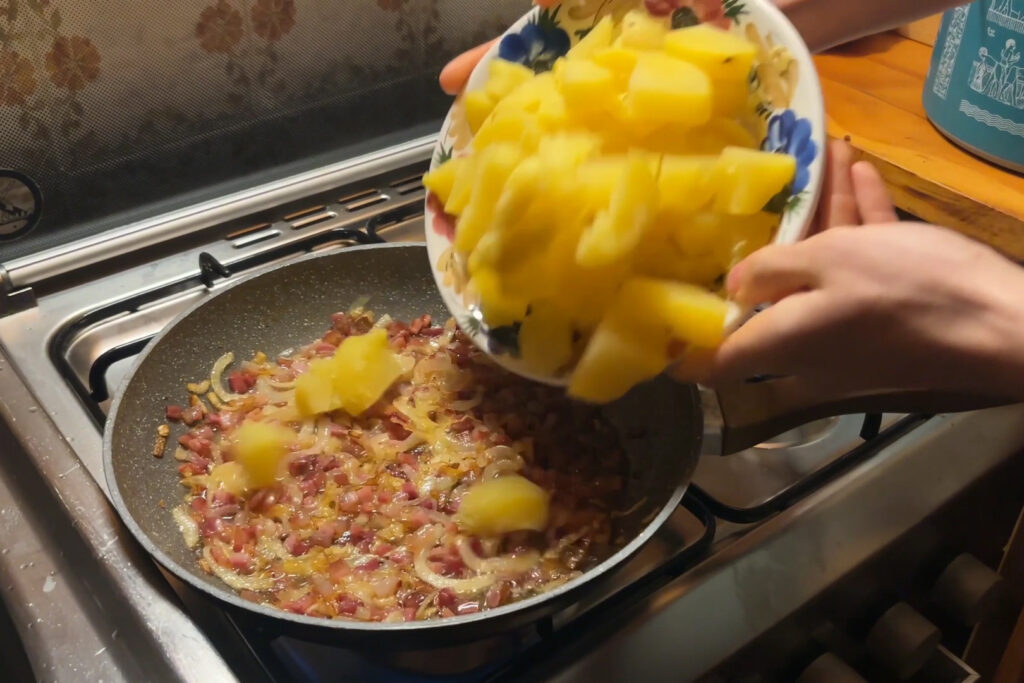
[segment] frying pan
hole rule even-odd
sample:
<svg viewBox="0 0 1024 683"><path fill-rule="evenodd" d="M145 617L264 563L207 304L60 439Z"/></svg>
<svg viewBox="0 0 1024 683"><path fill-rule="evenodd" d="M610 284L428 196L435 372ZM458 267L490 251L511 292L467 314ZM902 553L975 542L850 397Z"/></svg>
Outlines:
<svg viewBox="0 0 1024 683"><path fill-rule="evenodd" d="M183 492L173 458L155 459L151 453L158 426L164 423L164 406L182 401L186 383L208 375L216 358L231 350L240 361L261 350L273 354L317 339L330 324L330 315L368 297L367 309L407 321L426 313L441 321L448 316L434 283L424 246L399 244L365 246L314 255L266 269L230 285L177 317L140 355L115 397L104 432L104 469L113 504L131 533L161 565L185 582L250 617L270 619L275 627L302 637L335 642L342 638L395 647L467 642L523 626L568 605L632 556L657 530L679 504L703 450L720 453L737 452L815 418L857 412L946 412L979 408L1004 403L981 397L911 393L848 397L823 404L772 382L744 385L717 395L662 378L643 385L603 409L619 433L632 466L623 510L637 504L635 512L619 520L624 537L632 539L624 548L580 577L549 593L491 610L439 620L403 623L368 623L308 617L248 602L199 568L169 511L182 500ZM185 430L177 424L172 440Z"/></svg>

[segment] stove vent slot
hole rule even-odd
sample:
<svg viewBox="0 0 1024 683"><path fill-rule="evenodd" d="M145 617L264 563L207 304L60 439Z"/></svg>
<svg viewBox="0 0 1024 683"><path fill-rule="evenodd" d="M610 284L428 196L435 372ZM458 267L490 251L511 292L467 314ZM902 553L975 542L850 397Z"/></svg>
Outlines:
<svg viewBox="0 0 1024 683"><path fill-rule="evenodd" d="M343 206L346 211L351 212L356 212L375 205L388 201L390 197L377 189L372 189L338 198L338 203Z"/></svg>
<svg viewBox="0 0 1024 683"><path fill-rule="evenodd" d="M235 232L228 235L227 238L232 244L234 248L242 248L271 239L281 234L279 229L275 228L269 223L261 223Z"/></svg>
<svg viewBox="0 0 1024 683"><path fill-rule="evenodd" d="M390 187L400 195L404 195L424 190L422 182L422 174L418 174L396 180L390 183Z"/></svg>
<svg viewBox="0 0 1024 683"><path fill-rule="evenodd" d="M296 230L311 226L326 220L336 217L336 213L321 204L320 206L311 207L285 216L284 220L290 223L291 227Z"/></svg>

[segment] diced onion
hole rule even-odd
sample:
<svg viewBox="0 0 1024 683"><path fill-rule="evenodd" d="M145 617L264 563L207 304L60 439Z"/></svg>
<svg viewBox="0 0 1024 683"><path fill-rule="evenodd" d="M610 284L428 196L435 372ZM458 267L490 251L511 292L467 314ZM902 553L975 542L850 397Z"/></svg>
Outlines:
<svg viewBox="0 0 1024 683"><path fill-rule="evenodd" d="M217 359L211 370L210 383L213 391L221 401L226 402L240 397L241 396L228 391L224 388L222 376L227 367L234 361L234 353L228 352Z"/></svg>
<svg viewBox="0 0 1024 683"><path fill-rule="evenodd" d="M538 552L533 551L519 555L509 556L502 556L491 558L482 558L473 551L469 539L463 536L457 539L456 545L463 562L472 570L479 573L492 574L514 574L526 572L535 567L540 556Z"/></svg>
<svg viewBox="0 0 1024 683"><path fill-rule="evenodd" d="M448 588L460 594L470 594L477 593L489 587L498 579L496 575L486 574L464 579L459 579L443 576L430 569L427 563L427 558L430 548L425 546L416 556L414 562L414 567L417 574L423 581L439 589Z"/></svg>
<svg viewBox="0 0 1024 683"><path fill-rule="evenodd" d="M234 590L249 590L258 592L267 591L274 587L274 581L270 578L256 575L246 576L220 565L213 559L211 550L208 545L203 551L203 556L206 560L212 572L223 582Z"/></svg>
<svg viewBox="0 0 1024 683"><path fill-rule="evenodd" d="M178 526L182 534L187 547L191 549L195 548L199 542L200 538L200 532L197 524L192 518L187 509L186 505L182 504L172 509L172 515Z"/></svg>

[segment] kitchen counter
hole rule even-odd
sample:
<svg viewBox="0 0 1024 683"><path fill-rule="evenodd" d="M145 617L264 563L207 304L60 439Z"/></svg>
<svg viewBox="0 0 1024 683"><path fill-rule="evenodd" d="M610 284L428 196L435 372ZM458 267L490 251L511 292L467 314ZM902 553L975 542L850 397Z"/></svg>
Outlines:
<svg viewBox="0 0 1024 683"><path fill-rule="evenodd" d="M884 176L897 207L921 219L950 227L987 243L1019 261L1024 261L1024 177L973 156L941 135L927 120L921 99L932 47L890 32L867 38L815 57L826 100L828 135L837 138L847 137L860 157L874 162Z"/></svg>

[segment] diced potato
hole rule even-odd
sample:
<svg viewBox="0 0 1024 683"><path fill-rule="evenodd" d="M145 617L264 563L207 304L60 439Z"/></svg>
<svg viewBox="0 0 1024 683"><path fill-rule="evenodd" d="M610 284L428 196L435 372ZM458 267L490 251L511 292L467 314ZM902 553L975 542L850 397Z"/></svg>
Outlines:
<svg viewBox="0 0 1024 683"><path fill-rule="evenodd" d="M496 143L480 152L476 175L472 183L472 192L469 202L457 223L454 246L457 251L463 254L470 253L482 235L488 230L505 183L522 156L516 145Z"/></svg>
<svg viewBox="0 0 1024 683"><path fill-rule="evenodd" d="M459 166L465 163L465 157L451 158L433 170L425 174L422 181L425 188L437 196L442 205L446 204L451 196Z"/></svg>
<svg viewBox="0 0 1024 683"><path fill-rule="evenodd" d="M465 533L482 536L495 536L516 531L543 531L547 525L549 514L549 495L545 490L524 477L517 475L509 475L476 483L463 496L455 517L456 522Z"/></svg>
<svg viewBox="0 0 1024 683"><path fill-rule="evenodd" d="M624 173L611 196L609 208L599 213L581 237L576 252L576 261L580 266L591 267L605 266L625 258L636 248L653 218L657 200L657 187L655 179L651 172L649 156L636 153L630 156Z"/></svg>
<svg viewBox="0 0 1024 683"><path fill-rule="evenodd" d="M568 61L575 59L587 59L591 57L598 51L609 47L612 42L615 25L611 16L606 16L598 22L580 42L572 48L567 55Z"/></svg>
<svg viewBox="0 0 1024 683"><path fill-rule="evenodd" d="M613 43L617 47L645 50L660 50L669 31L666 21L653 16L643 9L636 9L628 12L622 20L620 33Z"/></svg>
<svg viewBox="0 0 1024 683"><path fill-rule="evenodd" d="M608 69L615 75L619 86L624 87L628 82L636 65L638 54L637 50L616 47L596 51L592 58L595 63Z"/></svg>
<svg viewBox="0 0 1024 683"><path fill-rule="evenodd" d="M796 171L796 161L791 155L732 147L722 150L716 167L715 178L717 185L715 207L718 212L734 215L749 215L761 212L771 199L792 182Z"/></svg>
<svg viewBox="0 0 1024 683"><path fill-rule="evenodd" d="M340 408L341 404L334 391L335 363L333 359L316 359L311 362L309 368L296 379L295 391L296 409L304 416L316 415L332 411Z"/></svg>
<svg viewBox="0 0 1024 683"><path fill-rule="evenodd" d="M531 203L537 196L542 194L542 186L546 179L545 167L539 157L533 156L522 161L509 176L496 207L492 228L493 232L501 234L512 234L531 235L530 222L522 220Z"/></svg>
<svg viewBox="0 0 1024 683"><path fill-rule="evenodd" d="M296 436L293 431L279 425L252 421L245 421L234 433L234 451L235 459L246 472L248 483L255 488L261 488L273 484L281 474L280 469L281 464Z"/></svg>
<svg viewBox="0 0 1024 683"><path fill-rule="evenodd" d="M564 310L547 302L540 301L532 303L520 329L518 338L521 357L525 365L534 372L545 376L553 374L568 363L572 354L573 332L569 317Z"/></svg>
<svg viewBox="0 0 1024 683"><path fill-rule="evenodd" d="M642 333L649 329L653 338L660 329L668 333L668 338L705 348L715 348L721 343L725 332L725 324L729 310L729 302L699 286L659 279L634 277L624 283L613 305L617 313L632 324L638 332Z"/></svg>
<svg viewBox="0 0 1024 683"><path fill-rule="evenodd" d="M620 398L636 385L656 377L666 366L668 362L666 347L635 335L628 325L616 320L615 315L610 312L593 333L588 342L586 348L571 377L568 392L571 397L594 403L607 403Z"/></svg>
<svg viewBox="0 0 1024 683"><path fill-rule="evenodd" d="M386 331L381 328L375 328L365 334L347 337L339 346L333 358L335 366L334 389L343 409L351 415L358 416L378 401L381 397L404 372L402 364L389 344Z"/></svg>
<svg viewBox="0 0 1024 683"><path fill-rule="evenodd" d="M467 270L471 276L480 270L486 268L493 269L497 267L501 259L502 253L502 234L496 231L489 231L482 236L467 260Z"/></svg>
<svg viewBox="0 0 1024 683"><path fill-rule="evenodd" d="M567 62L559 78L562 93L568 106L574 109L603 109L616 101L617 95L615 84L615 77L612 71L590 60L579 59Z"/></svg>
<svg viewBox="0 0 1024 683"><path fill-rule="evenodd" d="M727 261L723 265L730 270L734 265L759 249L769 244L780 222L780 216L766 211L748 216L740 216L730 217L728 227L731 246Z"/></svg>
<svg viewBox="0 0 1024 683"><path fill-rule="evenodd" d="M517 146L527 152L535 150L541 137L541 131L535 115L528 114L503 112L502 114L494 114L487 119L475 137L472 144L474 150L479 151L492 145L505 143Z"/></svg>
<svg viewBox="0 0 1024 683"><path fill-rule="evenodd" d="M712 85L706 74L696 66L659 53L640 53L629 82L625 102L631 119L640 122L666 123L674 122L698 127L710 120L712 111Z"/></svg>
<svg viewBox="0 0 1024 683"><path fill-rule="evenodd" d="M629 273L630 263L625 259L602 266L591 267L579 265L575 257L578 240L573 238L582 233L574 231L566 231L557 236L549 249L548 269L545 276L551 284L547 293L554 302L564 310L571 311L575 322L584 328L591 329L599 322L623 279Z"/></svg>
<svg viewBox="0 0 1024 683"><path fill-rule="evenodd" d="M585 132L566 132L547 136L539 143L538 154L540 160L545 166L550 180L556 178L558 173L573 172L583 163L597 154L601 146L601 141L598 136Z"/></svg>
<svg viewBox="0 0 1024 683"><path fill-rule="evenodd" d="M708 288L712 287L720 277L724 276L725 270L718 259L706 257L690 257L679 254L672 244L667 244L659 251L652 251L639 262L635 270L636 275L640 275L689 283Z"/></svg>
<svg viewBox="0 0 1024 683"><path fill-rule="evenodd" d="M486 91L471 91L464 94L463 104L467 123L472 133L475 134L479 131L484 122L491 113L495 106L495 102Z"/></svg>
<svg viewBox="0 0 1024 683"><path fill-rule="evenodd" d="M220 463L214 466L209 473L209 484L208 489L212 491L222 490L238 497L242 496L249 488L249 477L243 465L237 461Z"/></svg>
<svg viewBox="0 0 1024 683"><path fill-rule="evenodd" d="M741 37L706 24L702 24L670 32L664 40L664 48L667 53L696 65L705 71L713 82L714 98L713 108L716 114L724 116L734 116L742 110L749 96L748 80L757 52L754 44Z"/></svg>
<svg viewBox="0 0 1024 683"><path fill-rule="evenodd" d="M746 39L725 30L706 24L699 25L673 30L667 33L663 40L664 51L671 55L692 63L704 70L713 81L740 82L746 84L757 54L755 45Z"/></svg>
<svg viewBox="0 0 1024 683"><path fill-rule="evenodd" d="M700 211L673 225L672 236L681 253L687 257L706 258L720 262L730 253L732 246L731 235L726 225L731 217L726 217L712 211Z"/></svg>
<svg viewBox="0 0 1024 683"><path fill-rule="evenodd" d="M689 156L665 155L662 159L657 183L658 189L658 210L679 215L689 214L709 205L714 195L713 174L717 160L715 156Z"/></svg>
<svg viewBox="0 0 1024 683"><path fill-rule="evenodd" d="M451 215L458 216L462 214L469 202L473 189L478 162L476 156L468 156L457 166L455 177L448 200L445 204L445 212Z"/></svg>
<svg viewBox="0 0 1024 683"><path fill-rule="evenodd" d="M495 104L494 111L502 113L508 112L519 113L536 113L544 99L558 93L557 85L553 73L545 72L521 84L499 102Z"/></svg>
<svg viewBox="0 0 1024 683"><path fill-rule="evenodd" d="M534 72L529 68L521 64L500 59L493 59L488 66L489 72L487 81L484 90L493 101L497 102L508 95L519 86L528 81L534 76Z"/></svg>
<svg viewBox="0 0 1024 683"><path fill-rule="evenodd" d="M501 279L493 269L481 268L473 276L468 285L471 290L475 292L479 299L480 308L486 322L491 326L497 327L509 325L524 319L529 302L525 298L507 295L503 290Z"/></svg>

